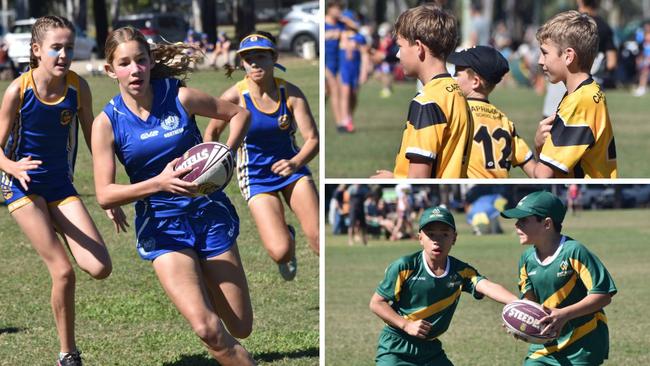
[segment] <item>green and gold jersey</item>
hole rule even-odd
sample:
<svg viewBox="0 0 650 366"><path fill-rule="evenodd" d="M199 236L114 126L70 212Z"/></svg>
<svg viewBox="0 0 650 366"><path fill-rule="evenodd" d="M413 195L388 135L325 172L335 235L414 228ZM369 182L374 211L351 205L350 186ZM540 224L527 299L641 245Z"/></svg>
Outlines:
<svg viewBox="0 0 650 366"><path fill-rule="evenodd" d="M533 158L533 154L524 140L518 136L513 123L504 113L484 99L468 98L468 103L472 114L474 127L473 143L469 160L468 173L468 178L508 178L510 168L514 166L521 166Z"/></svg>
<svg viewBox="0 0 650 366"><path fill-rule="evenodd" d="M553 169L555 178L617 178L617 166L615 140L604 94L596 82L589 78L582 83L575 91L570 94L565 95L559 105L550 133L543 145L539 160Z"/></svg>
<svg viewBox="0 0 650 366"><path fill-rule="evenodd" d="M432 340L438 337L448 329L462 291L470 293L478 300L484 296L475 290L475 285L484 278L471 266L453 257L448 256L446 270L442 276L435 276L427 264L422 250L413 254L403 257L392 263L387 267L384 278L377 288L376 293L390 302L396 313L405 318L413 321L423 319L432 324L428 339ZM415 338L400 330L387 325L384 330L406 338Z"/></svg>
<svg viewBox="0 0 650 366"><path fill-rule="evenodd" d="M542 264L537 255L534 247L529 248L522 254L519 264L519 288L522 296L531 290L538 302L550 308L562 308L579 302L589 294L607 294L614 295L617 291L612 278L600 260L580 243L564 235L559 247L552 257ZM542 359L549 361L560 359L568 359L577 364L600 364L608 355L608 333L607 320L603 308L597 312L569 320L556 340L544 345L533 344L529 347L528 360Z"/></svg>
<svg viewBox="0 0 650 366"><path fill-rule="evenodd" d="M423 159L432 163L431 178L466 178L473 128L471 114L465 98L462 94L456 81L448 74L442 74L435 77L425 85L422 91L410 102L407 120L398 154L395 161L394 177L399 178L404 178L408 176L410 160L414 158Z"/></svg>

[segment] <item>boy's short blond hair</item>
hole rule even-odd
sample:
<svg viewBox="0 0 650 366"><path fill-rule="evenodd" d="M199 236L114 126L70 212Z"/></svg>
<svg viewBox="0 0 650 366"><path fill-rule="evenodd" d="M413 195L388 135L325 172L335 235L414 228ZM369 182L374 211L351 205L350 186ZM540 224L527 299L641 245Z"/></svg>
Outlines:
<svg viewBox="0 0 650 366"><path fill-rule="evenodd" d="M573 48L578 57L578 65L582 71L589 71L598 52L598 44L599 40L596 22L590 16L574 11L568 11L558 14L549 20L537 31L536 36L537 40L541 43L547 40L554 42L559 46L561 52L567 48Z"/></svg>
<svg viewBox="0 0 650 366"><path fill-rule="evenodd" d="M400 36L406 40L412 45L417 40L419 40L430 49L432 54L436 57L446 59L449 54L454 51L458 41L458 35L456 19L452 14L433 4L425 4L407 10L400 15L397 19L394 28L394 35Z"/></svg>

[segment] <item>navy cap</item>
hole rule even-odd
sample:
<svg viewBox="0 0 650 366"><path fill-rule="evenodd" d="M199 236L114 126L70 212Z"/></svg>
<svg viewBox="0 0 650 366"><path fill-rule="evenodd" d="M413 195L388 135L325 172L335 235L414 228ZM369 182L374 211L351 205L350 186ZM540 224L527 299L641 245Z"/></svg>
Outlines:
<svg viewBox="0 0 650 366"><path fill-rule="evenodd" d="M453 52L447 59L448 62L457 66L470 68L476 72L480 77L493 84L498 84L502 78L509 70L508 62L503 55L493 47L485 46L477 46L472 48L466 49L459 52Z"/></svg>

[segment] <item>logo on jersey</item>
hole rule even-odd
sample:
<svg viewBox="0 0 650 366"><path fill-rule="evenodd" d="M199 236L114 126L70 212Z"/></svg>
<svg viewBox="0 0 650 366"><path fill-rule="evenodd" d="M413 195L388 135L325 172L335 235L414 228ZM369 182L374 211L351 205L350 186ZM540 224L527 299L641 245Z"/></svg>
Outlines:
<svg viewBox="0 0 650 366"><path fill-rule="evenodd" d="M173 114L166 116L161 123L161 125L164 129L168 131L174 130L179 127L180 120L178 116Z"/></svg>
<svg viewBox="0 0 650 366"><path fill-rule="evenodd" d="M140 136L140 139L143 140L149 139L149 138L157 136L159 133L159 131L157 130L153 130L151 131L142 133Z"/></svg>
<svg viewBox="0 0 650 366"><path fill-rule="evenodd" d="M71 110L66 109L61 112L60 124L64 126L69 124L72 120L74 116L74 112Z"/></svg>
<svg viewBox="0 0 650 366"><path fill-rule="evenodd" d="M279 117L278 118L278 126L281 130L285 130L288 129L291 124L291 122L288 114L284 114Z"/></svg>
<svg viewBox="0 0 650 366"><path fill-rule="evenodd" d="M573 270L569 268L569 265L567 261L565 260L563 260L560 264L560 272L557 273L557 277L564 277L573 274Z"/></svg>
<svg viewBox="0 0 650 366"><path fill-rule="evenodd" d="M148 237L138 241L139 246L146 252L150 252L155 249L156 240L152 237Z"/></svg>

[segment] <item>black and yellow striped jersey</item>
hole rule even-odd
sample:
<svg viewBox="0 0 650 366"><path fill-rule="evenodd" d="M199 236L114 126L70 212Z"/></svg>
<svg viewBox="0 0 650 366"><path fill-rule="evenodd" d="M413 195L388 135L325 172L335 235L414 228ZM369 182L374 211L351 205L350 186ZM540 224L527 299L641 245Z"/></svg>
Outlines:
<svg viewBox="0 0 650 366"><path fill-rule="evenodd" d="M431 177L440 178L466 178L473 128L471 116L467 102L455 80L448 74L441 74L436 76L426 84L421 92L410 101L408 115L398 155L396 156L394 174L395 178L404 178L408 176L410 159L415 158L423 159L432 163Z"/></svg>
<svg viewBox="0 0 650 366"><path fill-rule="evenodd" d="M542 148L539 158L541 162L553 168L556 178L617 178L617 170L616 151L614 135L607 107L605 96L600 87L593 79L589 78L582 83L575 91L564 96L559 105L551 131Z"/></svg>
<svg viewBox="0 0 650 366"><path fill-rule="evenodd" d="M502 112L487 100L468 98L468 102L472 115L474 127L473 144L469 160L468 173L468 178L508 178L510 168L514 166L520 166L533 159L533 154L524 140L518 136L513 122Z"/></svg>
<svg viewBox="0 0 650 366"><path fill-rule="evenodd" d="M441 276L436 276L429 267L425 259L423 250L403 257L390 264L385 271L385 277L376 289L376 293L390 302L396 313L403 317L412 321L423 319L432 324L429 334L428 339L435 339L447 330L459 300L462 291L470 293L477 299L481 299L483 295L475 290L476 284L484 278L471 266L451 256L447 257L446 272ZM401 330L393 328L387 325L386 330L403 337L412 337Z"/></svg>
<svg viewBox="0 0 650 366"><path fill-rule="evenodd" d="M550 308L563 308L579 302L589 294L615 294L617 290L612 278L602 262L583 245L577 241L562 235L560 246L551 258L542 263L538 257L534 247L528 248L522 255L519 262L519 287L522 298L526 292L531 291L540 304ZM588 357L607 358L608 340L607 320L603 308L595 312L569 320L563 328L559 337L555 340L544 345L532 344L529 348L528 359L542 359L550 365L560 365L565 363L553 363L557 360L571 360L577 364L601 364Z"/></svg>

